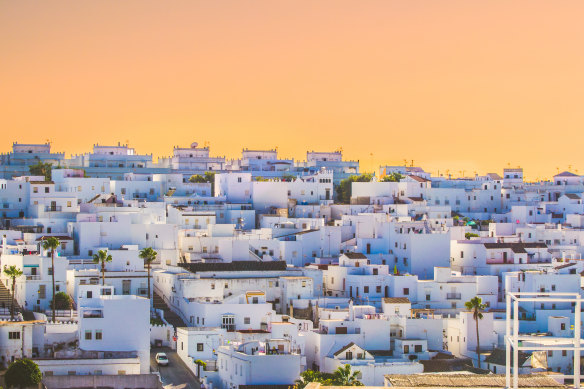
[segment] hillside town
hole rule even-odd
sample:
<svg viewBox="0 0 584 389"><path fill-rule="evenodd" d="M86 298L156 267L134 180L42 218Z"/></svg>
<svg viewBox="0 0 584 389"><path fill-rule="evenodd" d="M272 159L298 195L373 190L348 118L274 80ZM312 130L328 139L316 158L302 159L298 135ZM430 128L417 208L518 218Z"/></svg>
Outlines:
<svg viewBox="0 0 584 389"><path fill-rule="evenodd" d="M381 166L374 172L361 172L359 161L344 161L342 151L307 151L305 161L278 155L278 150L242 150L240 159L212 156L209 146L196 143L173 148L171 156L154 160L152 154L142 154L125 144L93 146L92 152L68 157L47 144L13 144L13 151L0 155L0 281L0 368L5 369L20 360L31 360L38 368L46 388L114 387L129 388L187 387L212 389L253 388L321 388L350 385L409 387L433 381L434 386L508 386L510 368L524 387L561 387L573 379L576 387L580 381L581 307L584 242L584 176L565 170L544 181L526 182L522 167L468 177L436 176L412 164Z"/></svg>

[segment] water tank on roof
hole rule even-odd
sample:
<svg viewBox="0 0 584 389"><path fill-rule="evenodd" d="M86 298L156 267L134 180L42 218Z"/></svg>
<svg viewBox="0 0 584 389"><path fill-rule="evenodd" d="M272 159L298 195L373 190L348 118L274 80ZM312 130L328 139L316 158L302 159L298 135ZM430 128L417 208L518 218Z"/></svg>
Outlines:
<svg viewBox="0 0 584 389"><path fill-rule="evenodd" d="M191 144L191 148L197 148L198 144L198 142L194 142Z"/></svg>

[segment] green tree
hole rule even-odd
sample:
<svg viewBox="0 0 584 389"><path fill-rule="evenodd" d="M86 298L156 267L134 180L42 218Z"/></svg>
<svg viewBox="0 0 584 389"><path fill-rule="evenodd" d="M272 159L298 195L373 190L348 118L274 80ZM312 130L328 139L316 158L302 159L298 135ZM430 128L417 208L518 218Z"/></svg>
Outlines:
<svg viewBox="0 0 584 389"><path fill-rule="evenodd" d="M43 163L43 162L39 160L36 164L32 165L29 166L29 171L31 175L36 176L43 176L45 177L45 181L51 181L52 177L52 164L50 163Z"/></svg>
<svg viewBox="0 0 584 389"><path fill-rule="evenodd" d="M486 305L482 303L482 299L480 297L476 296L469 301L465 303L465 307L472 312L473 318L475 321L476 326L477 348L476 350L478 358L478 368L480 368L481 361L480 358L480 352L479 329L479 320L483 319L482 311L486 308Z"/></svg>
<svg viewBox="0 0 584 389"><path fill-rule="evenodd" d="M197 376L200 380L200 368L203 367L203 369L206 368L207 365L206 362L203 361L199 359L198 359L194 362L197 366Z"/></svg>
<svg viewBox="0 0 584 389"><path fill-rule="evenodd" d="M41 372L37 364L31 360L26 358L16 360L10 364L4 376L7 387L15 387L22 388L37 385L41 382L42 376Z"/></svg>
<svg viewBox="0 0 584 389"><path fill-rule="evenodd" d="M212 196L216 195L214 194L215 178L216 172L211 172L207 171L204 175L200 175L200 174L193 175L189 178L189 182L194 183L210 183L211 185L211 196Z"/></svg>
<svg viewBox="0 0 584 389"><path fill-rule="evenodd" d="M66 293L64 292L57 292L52 303L53 309L62 310L68 310L72 309L72 300L70 296Z"/></svg>
<svg viewBox="0 0 584 389"><path fill-rule="evenodd" d="M404 176L397 172L394 172L390 174L383 177L382 182L400 182L404 177Z"/></svg>
<svg viewBox="0 0 584 389"><path fill-rule="evenodd" d="M296 388L301 389L305 388L308 384L312 382L316 382L329 386L333 384L333 380L332 379L333 375L329 373L323 373L318 371L310 370L306 370L300 374L300 379L296 380L295 385Z"/></svg>
<svg viewBox="0 0 584 389"><path fill-rule="evenodd" d="M468 240L473 237L479 237L479 235L475 233L474 233L469 232L465 233L465 238Z"/></svg>
<svg viewBox="0 0 584 389"><path fill-rule="evenodd" d="M343 366L339 366L333 373L333 385L344 386L364 386L357 378L360 373L359 371L352 371L351 367L348 363Z"/></svg>
<svg viewBox="0 0 584 389"><path fill-rule="evenodd" d="M357 176L358 175L353 175L341 181L339 185L336 186L337 202L344 204L349 204L352 194L352 182L370 182L372 178L372 174L366 174L368 173Z"/></svg>
<svg viewBox="0 0 584 389"><path fill-rule="evenodd" d="M215 196L215 178L216 172L208 172L210 171L206 172L204 176L206 181L207 182L211 184L211 196Z"/></svg>
<svg viewBox="0 0 584 389"><path fill-rule="evenodd" d="M60 242L58 238L52 236L50 237L43 237L42 246L44 250L50 251L51 261L52 266L51 270L52 280L52 296L55 296L55 273L54 258L56 250L60 245ZM52 310L52 320L55 321L56 319L55 311L55 307L53 305Z"/></svg>
<svg viewBox="0 0 584 389"><path fill-rule="evenodd" d="M201 176L203 175L195 174L197 175L193 175L189 178L189 182L194 183L206 183L205 177Z"/></svg>
<svg viewBox="0 0 584 389"><path fill-rule="evenodd" d="M93 255L93 262L96 263L100 263L101 265L102 281L102 285L105 285L105 263L107 262L111 262L112 260L112 256L108 254L107 250L99 250L98 253Z"/></svg>
<svg viewBox="0 0 584 389"><path fill-rule="evenodd" d="M151 299L150 280L151 274L150 276L151 266L152 262L156 259L157 255L157 252L150 247L140 250L139 257L143 259L147 269L148 275L147 277L148 281L148 298Z"/></svg>
<svg viewBox="0 0 584 389"><path fill-rule="evenodd" d="M11 305L10 312L11 316L11 320L14 319L15 292L16 279L21 276L23 275L23 271L16 267L17 266L12 265L8 268L5 264L4 268L4 272L6 276L7 276L11 279L12 283L12 288Z"/></svg>

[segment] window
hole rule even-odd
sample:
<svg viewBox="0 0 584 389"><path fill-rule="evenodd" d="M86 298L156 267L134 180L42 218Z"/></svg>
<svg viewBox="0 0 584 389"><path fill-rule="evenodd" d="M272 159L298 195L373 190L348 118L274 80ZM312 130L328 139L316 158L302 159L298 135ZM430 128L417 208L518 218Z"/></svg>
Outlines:
<svg viewBox="0 0 584 389"><path fill-rule="evenodd" d="M403 294L405 295L409 295L409 288L403 288Z"/></svg>
<svg viewBox="0 0 584 389"><path fill-rule="evenodd" d="M306 287L306 281L302 281L302 286L303 288Z"/></svg>
<svg viewBox="0 0 584 389"><path fill-rule="evenodd" d="M92 340L92 331L88 330L86 331L85 332L85 340Z"/></svg>
<svg viewBox="0 0 584 389"><path fill-rule="evenodd" d="M562 350L562 355L563 357L567 356L567 350Z"/></svg>
<svg viewBox="0 0 584 389"><path fill-rule="evenodd" d="M95 333L95 340L102 340L102 331L100 330L96 330Z"/></svg>
<svg viewBox="0 0 584 389"><path fill-rule="evenodd" d="M250 317L244 317L244 324L245 324L249 325L250 323Z"/></svg>
<svg viewBox="0 0 584 389"><path fill-rule="evenodd" d="M204 347L203 343L197 343L197 351L201 352L204 351Z"/></svg>
<svg viewBox="0 0 584 389"><path fill-rule="evenodd" d="M347 352L346 353L346 358L344 359L348 360L352 360L353 358L352 353L353 352L349 351Z"/></svg>
<svg viewBox="0 0 584 389"><path fill-rule="evenodd" d="M364 293L369 293L369 286L364 286Z"/></svg>
<svg viewBox="0 0 584 389"><path fill-rule="evenodd" d="M553 350L548 350L548 357L552 357L553 355Z"/></svg>
<svg viewBox="0 0 584 389"><path fill-rule="evenodd" d="M409 345L404 345L404 354L408 354L409 352Z"/></svg>
<svg viewBox="0 0 584 389"><path fill-rule="evenodd" d="M71 208L70 207L72 206L71 201L67 201L67 207Z"/></svg>
<svg viewBox="0 0 584 389"><path fill-rule="evenodd" d="M431 295L430 294L426 294L426 301L430 301L431 299Z"/></svg>
<svg viewBox="0 0 584 389"><path fill-rule="evenodd" d="M14 332L9 332L9 339L15 339L13 340L20 339L20 332L18 331L12 331Z"/></svg>
<svg viewBox="0 0 584 389"><path fill-rule="evenodd" d="M38 193L38 187L33 187L33 193Z"/></svg>
<svg viewBox="0 0 584 389"><path fill-rule="evenodd" d="M561 330L565 330L566 328L566 324L565 323L561 323Z"/></svg>
<svg viewBox="0 0 584 389"><path fill-rule="evenodd" d="M381 286L376 286L376 293L381 293Z"/></svg>
<svg viewBox="0 0 584 389"><path fill-rule="evenodd" d="M422 352L422 345L415 345L414 348L416 353L418 353Z"/></svg>

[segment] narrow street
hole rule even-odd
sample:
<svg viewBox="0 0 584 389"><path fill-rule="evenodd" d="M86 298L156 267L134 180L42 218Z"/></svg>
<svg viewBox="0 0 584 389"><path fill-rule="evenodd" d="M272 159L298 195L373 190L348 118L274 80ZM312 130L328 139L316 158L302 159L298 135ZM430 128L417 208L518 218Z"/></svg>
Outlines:
<svg viewBox="0 0 584 389"><path fill-rule="evenodd" d="M177 355L176 351L166 348L151 348L151 367L153 371L159 371L164 389L200 389L200 386L196 378ZM165 352L169 360L168 366L158 366L155 359L155 355L159 352Z"/></svg>

